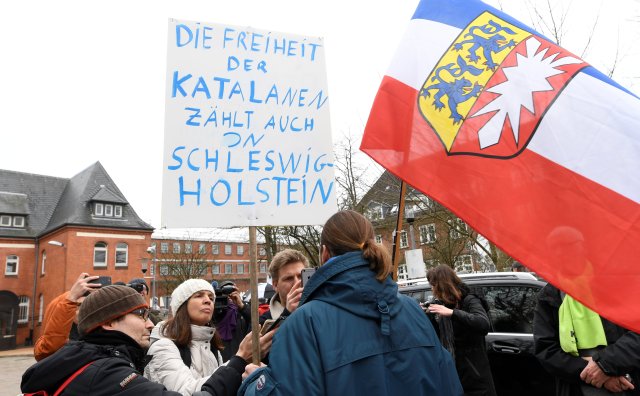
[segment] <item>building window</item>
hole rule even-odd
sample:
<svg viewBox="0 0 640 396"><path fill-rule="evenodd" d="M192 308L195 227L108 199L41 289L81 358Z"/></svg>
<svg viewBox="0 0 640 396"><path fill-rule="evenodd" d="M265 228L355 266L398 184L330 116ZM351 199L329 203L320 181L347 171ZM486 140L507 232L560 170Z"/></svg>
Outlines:
<svg viewBox="0 0 640 396"><path fill-rule="evenodd" d="M382 242L382 235L378 234L379 235L375 235L375 241L377 244L381 244Z"/></svg>
<svg viewBox="0 0 640 396"><path fill-rule="evenodd" d="M107 267L107 244L103 242L99 242L94 245L94 264L93 262L94 267Z"/></svg>
<svg viewBox="0 0 640 396"><path fill-rule="evenodd" d="M215 244L213 244L212 247L212 254L214 255L218 255L219 253L219 245Z"/></svg>
<svg viewBox="0 0 640 396"><path fill-rule="evenodd" d="M192 252L192 244L190 243L185 243L185 254L191 254Z"/></svg>
<svg viewBox="0 0 640 396"><path fill-rule="evenodd" d="M26 323L28 322L29 310L29 297L24 295L19 297L19 304L18 323Z"/></svg>
<svg viewBox="0 0 640 396"><path fill-rule="evenodd" d="M118 243L116 247L115 256L116 254L115 265L116 267L120 267L127 266L128 262L128 245L125 243Z"/></svg>
<svg viewBox="0 0 640 396"><path fill-rule="evenodd" d="M19 257L16 255L8 255L6 259L6 262L5 275L16 275L18 274L19 262Z"/></svg>
<svg viewBox="0 0 640 396"><path fill-rule="evenodd" d="M225 247L225 255L231 255L232 253L232 245L226 244Z"/></svg>
<svg viewBox="0 0 640 396"><path fill-rule="evenodd" d="M267 267L266 263L261 263L259 264L260 272L261 273L266 273Z"/></svg>
<svg viewBox="0 0 640 396"><path fill-rule="evenodd" d="M237 273L238 274L243 274L244 272L244 264L238 264L236 265Z"/></svg>
<svg viewBox="0 0 640 396"><path fill-rule="evenodd" d="M431 243L435 243L436 241L436 229L435 224L431 223L433 224L422 225L419 227L420 239L420 243L422 244Z"/></svg>
<svg viewBox="0 0 640 396"><path fill-rule="evenodd" d="M215 275L221 274L220 273L220 265L218 264L213 264L212 267L212 274Z"/></svg>
<svg viewBox="0 0 640 396"><path fill-rule="evenodd" d="M471 255L461 255L456 257L454 264L456 272L465 273L469 273L473 271L473 268L472 259Z"/></svg>
<svg viewBox="0 0 640 396"><path fill-rule="evenodd" d="M400 248L404 248L408 247L408 239L407 232L403 230L403 231L400 232Z"/></svg>
<svg viewBox="0 0 640 396"><path fill-rule="evenodd" d="M13 219L13 226L17 228L23 228L25 223L25 218L22 216L14 216Z"/></svg>
<svg viewBox="0 0 640 396"><path fill-rule="evenodd" d="M225 264L225 274L232 274L233 266L232 264Z"/></svg>
<svg viewBox="0 0 640 396"><path fill-rule="evenodd" d="M198 249L199 254L206 254L206 244L199 244L199 251Z"/></svg>
<svg viewBox="0 0 640 396"><path fill-rule="evenodd" d="M259 255L262 256L266 256L266 249L264 247L260 247L259 250Z"/></svg>
<svg viewBox="0 0 640 396"><path fill-rule="evenodd" d="M165 253L164 254L168 253L169 249L168 247L168 243L166 242L162 242L161 245L161 253Z"/></svg>
<svg viewBox="0 0 640 396"><path fill-rule="evenodd" d="M7 215L3 215L1 216L0 217L0 226L6 227L10 227L12 223L12 219L11 216Z"/></svg>
<svg viewBox="0 0 640 396"><path fill-rule="evenodd" d="M450 237L453 239L458 239L464 236L460 233L462 232L466 232L467 230L467 225L461 219L458 219L454 220L448 220L448 223L450 227Z"/></svg>
<svg viewBox="0 0 640 396"><path fill-rule="evenodd" d="M181 247L180 243L176 242L175 241L172 245L172 252L175 254L179 254L181 251Z"/></svg>
<svg viewBox="0 0 640 396"><path fill-rule="evenodd" d="M160 265L159 271L161 276L168 276L169 274L169 270L168 265L164 264L162 265Z"/></svg>
<svg viewBox="0 0 640 396"><path fill-rule="evenodd" d="M244 246L242 245L237 245L236 247L236 251L237 255L241 256L244 255Z"/></svg>
<svg viewBox="0 0 640 396"><path fill-rule="evenodd" d="M94 214L97 216L103 216L104 214L104 205L101 203L95 203L94 206Z"/></svg>
<svg viewBox="0 0 640 396"><path fill-rule="evenodd" d="M46 258L46 251L43 251L42 254L41 271L41 275L43 275L45 274Z"/></svg>
<svg viewBox="0 0 640 396"><path fill-rule="evenodd" d="M119 218L122 217L123 211L123 207L120 205L115 205L114 208L114 216Z"/></svg>
<svg viewBox="0 0 640 396"><path fill-rule="evenodd" d="M44 312L44 298L43 294L40 294L39 299L39 308L38 323L42 323Z"/></svg>

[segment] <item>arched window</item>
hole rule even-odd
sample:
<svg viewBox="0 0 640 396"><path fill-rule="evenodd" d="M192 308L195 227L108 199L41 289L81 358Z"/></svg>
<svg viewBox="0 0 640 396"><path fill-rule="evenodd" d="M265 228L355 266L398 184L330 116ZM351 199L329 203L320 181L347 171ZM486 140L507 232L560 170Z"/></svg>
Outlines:
<svg viewBox="0 0 640 396"><path fill-rule="evenodd" d="M41 274L42 275L46 274L45 273L46 263L47 256L46 255L46 251L43 250L42 253Z"/></svg>
<svg viewBox="0 0 640 396"><path fill-rule="evenodd" d="M115 258L115 266L118 267L126 267L128 262L128 245L125 243L121 242L116 245Z"/></svg>
<svg viewBox="0 0 640 396"><path fill-rule="evenodd" d="M44 313L44 298L43 294L40 294L39 299L39 309L38 322L41 323L43 319Z"/></svg>
<svg viewBox="0 0 640 396"><path fill-rule="evenodd" d="M107 267L107 244L103 242L97 242L94 246L94 267Z"/></svg>

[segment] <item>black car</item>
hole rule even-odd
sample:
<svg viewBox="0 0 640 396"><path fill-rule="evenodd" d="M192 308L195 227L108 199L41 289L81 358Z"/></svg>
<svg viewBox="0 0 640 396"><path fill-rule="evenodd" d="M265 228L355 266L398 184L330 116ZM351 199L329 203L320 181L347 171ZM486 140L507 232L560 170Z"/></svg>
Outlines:
<svg viewBox="0 0 640 396"><path fill-rule="evenodd" d="M529 273L519 272L497 272L495 273L459 274L460 278L469 286L473 293L483 297L488 303L490 308L488 312L492 327L486 338L487 349L493 377L498 395L503 396L523 395L540 396L555 394L555 382L552 376L544 370L534 355L534 345L532 332L534 311L538 292L546 284ZM410 296L421 304L432 299L430 283L423 279L412 285L400 285L400 293Z"/></svg>

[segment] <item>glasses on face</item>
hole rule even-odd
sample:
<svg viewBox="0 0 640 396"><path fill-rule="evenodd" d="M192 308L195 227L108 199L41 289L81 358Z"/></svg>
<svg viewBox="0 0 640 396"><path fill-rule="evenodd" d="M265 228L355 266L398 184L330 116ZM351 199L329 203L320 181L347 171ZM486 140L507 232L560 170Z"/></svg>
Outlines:
<svg viewBox="0 0 640 396"><path fill-rule="evenodd" d="M145 322L148 320L150 312L150 309L148 308L140 308L129 312L139 317L145 321Z"/></svg>

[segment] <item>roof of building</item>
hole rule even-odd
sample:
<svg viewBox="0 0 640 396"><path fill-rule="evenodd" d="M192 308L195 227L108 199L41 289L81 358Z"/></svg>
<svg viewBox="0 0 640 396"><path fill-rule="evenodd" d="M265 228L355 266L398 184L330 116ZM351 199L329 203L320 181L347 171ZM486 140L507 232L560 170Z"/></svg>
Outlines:
<svg viewBox="0 0 640 396"><path fill-rule="evenodd" d="M141 220L100 163L96 162L70 179L4 170L0 170L0 213L21 214L27 215L26 228L0 228L0 237L21 237L32 238L40 236L66 225L81 225L97 227L109 227L153 230L152 226ZM92 217L91 201L109 202L123 205L122 217L115 218Z"/></svg>

